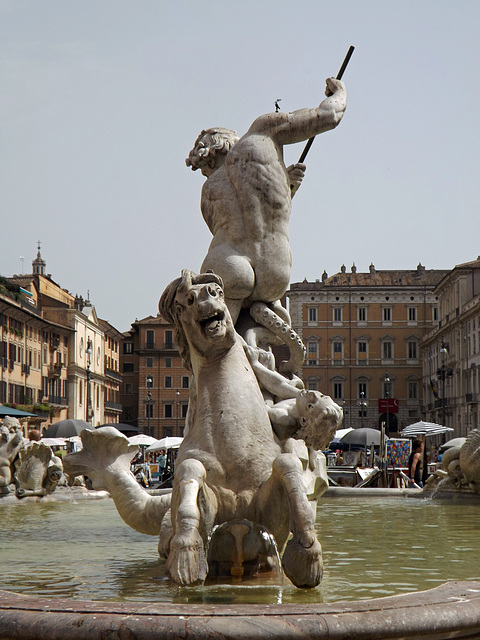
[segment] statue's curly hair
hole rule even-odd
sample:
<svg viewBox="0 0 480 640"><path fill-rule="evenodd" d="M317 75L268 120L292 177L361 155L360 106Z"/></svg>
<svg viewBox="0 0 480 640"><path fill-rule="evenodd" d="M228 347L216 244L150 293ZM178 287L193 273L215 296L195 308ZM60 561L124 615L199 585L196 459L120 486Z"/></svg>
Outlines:
<svg viewBox="0 0 480 640"><path fill-rule="evenodd" d="M202 131L195 142L193 149L191 150L187 159L185 160L187 167L191 167L193 171L213 163L216 154L227 154L228 152L239 139L238 135L235 131L228 129L217 127Z"/></svg>
<svg viewBox="0 0 480 640"><path fill-rule="evenodd" d="M161 315L169 322L175 326L175 339L178 347L185 367L192 372L188 341L181 324L180 319L175 307L175 301L177 293L183 289L187 289L193 285L212 283L218 284L223 288L223 283L222 279L211 271L201 274L195 274L192 270L184 269L180 278L175 279L167 286L162 295L159 302L159 310Z"/></svg>

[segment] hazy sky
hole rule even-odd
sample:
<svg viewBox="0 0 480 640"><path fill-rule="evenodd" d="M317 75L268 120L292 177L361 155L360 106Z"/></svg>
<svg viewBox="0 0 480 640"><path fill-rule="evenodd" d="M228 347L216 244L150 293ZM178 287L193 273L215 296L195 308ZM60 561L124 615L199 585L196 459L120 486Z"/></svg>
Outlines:
<svg viewBox="0 0 480 640"><path fill-rule="evenodd" d="M323 98L325 77L336 74L350 44L357 47L344 77L349 103L340 127L317 138L307 159L307 176L293 203L291 223L292 282L338 272L342 264L365 272L372 261L378 269L415 268L420 261L428 268L450 268L480 255L480 115L479 48L480 1L476 0L365 0L359 1L209 0L0 0L0 130L0 274L30 273L38 239L52 279L74 294L89 295L99 315L124 332L135 319L157 314L157 302L165 286L186 268L198 271L211 238L200 212L199 201L203 177L186 168L184 161L202 127L225 126L243 134L256 117L272 110L278 97L283 111L314 106ZM286 164L298 161L303 144L285 148Z"/></svg>

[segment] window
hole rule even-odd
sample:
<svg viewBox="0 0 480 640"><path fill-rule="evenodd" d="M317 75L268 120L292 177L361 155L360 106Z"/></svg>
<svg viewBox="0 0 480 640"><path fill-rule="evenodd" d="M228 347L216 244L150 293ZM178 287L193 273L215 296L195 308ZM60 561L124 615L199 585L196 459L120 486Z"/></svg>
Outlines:
<svg viewBox="0 0 480 640"><path fill-rule="evenodd" d="M165 358L165 368L171 368L172 366L172 358L168 357L169 358Z"/></svg>
<svg viewBox="0 0 480 640"><path fill-rule="evenodd" d="M412 400L417 399L418 399L418 382L414 381L409 381L408 384L408 398Z"/></svg>
<svg viewBox="0 0 480 640"><path fill-rule="evenodd" d="M188 409L188 403L182 403L181 408L181 414L182 418L186 418Z"/></svg>
<svg viewBox="0 0 480 640"><path fill-rule="evenodd" d="M124 354L133 354L133 343L129 342L125 342L124 345Z"/></svg>
<svg viewBox="0 0 480 640"><path fill-rule="evenodd" d="M123 364L123 372L126 373L132 373L134 370L134 365L135 364L126 362L124 363Z"/></svg>
<svg viewBox="0 0 480 640"><path fill-rule="evenodd" d="M334 382L333 385L333 398L336 399L343 399L343 382Z"/></svg>
<svg viewBox="0 0 480 640"><path fill-rule="evenodd" d="M80 380L78 382L78 391L79 405L82 405L83 403L83 382L84 381Z"/></svg>
<svg viewBox="0 0 480 640"><path fill-rule="evenodd" d="M315 307L309 307L308 310L308 321L311 322L316 322L317 320L317 308Z"/></svg>
<svg viewBox="0 0 480 640"><path fill-rule="evenodd" d="M367 383L365 382L359 382L358 385L358 397L361 398L367 398Z"/></svg>
<svg viewBox="0 0 480 640"><path fill-rule="evenodd" d="M155 335L153 330L147 330L146 333L147 348L154 348L155 346L155 342L154 335Z"/></svg>
<svg viewBox="0 0 480 640"><path fill-rule="evenodd" d="M172 418L173 414L173 408L172 404L165 404L164 407L164 417L167 418Z"/></svg>
<svg viewBox="0 0 480 640"><path fill-rule="evenodd" d="M336 322L341 323L342 321L342 308L340 307L334 307L333 310L333 322Z"/></svg>
<svg viewBox="0 0 480 640"><path fill-rule="evenodd" d="M408 321L416 323L417 321L417 308L415 307L408 307Z"/></svg>
<svg viewBox="0 0 480 640"><path fill-rule="evenodd" d="M361 354L366 354L367 352L367 342L363 341L359 341L358 344L358 353Z"/></svg>
<svg viewBox="0 0 480 640"><path fill-rule="evenodd" d="M315 378L311 377L313 378L308 378L307 381L306 385L308 390L311 390L318 391L319 387L319 382L318 378Z"/></svg>
<svg viewBox="0 0 480 640"><path fill-rule="evenodd" d="M359 307L357 310L357 321L360 322L366 322L367 320L367 311L366 307Z"/></svg>
<svg viewBox="0 0 480 640"><path fill-rule="evenodd" d="M165 388L172 388L172 377L170 376L165 376Z"/></svg>
<svg viewBox="0 0 480 640"><path fill-rule="evenodd" d="M153 388L154 384L154 380L152 375L150 374L149 373L146 377L146 388L150 389Z"/></svg>
<svg viewBox="0 0 480 640"><path fill-rule="evenodd" d="M146 360L146 367L151 369L152 367L153 369L153 358L151 357L147 357Z"/></svg>
<svg viewBox="0 0 480 640"><path fill-rule="evenodd" d="M189 376L182 376L182 388L184 389L188 389L189 387L189 382L190 380Z"/></svg>
<svg viewBox="0 0 480 640"><path fill-rule="evenodd" d="M384 360L391 360L393 357L393 343L390 341L384 341L382 344L382 355Z"/></svg>
<svg viewBox="0 0 480 640"><path fill-rule="evenodd" d="M318 343L315 341L308 341L307 346L307 361L309 365L315 365L317 364L318 356Z"/></svg>
<svg viewBox="0 0 480 640"><path fill-rule="evenodd" d="M334 354L342 354L342 350L343 344L344 343L336 341L334 342L333 343L333 350Z"/></svg>
<svg viewBox="0 0 480 640"><path fill-rule="evenodd" d="M392 320L392 308L390 307L384 307L383 310L383 322L391 322Z"/></svg>
<svg viewBox="0 0 480 640"><path fill-rule="evenodd" d="M168 349L172 349L173 347L173 332L170 330L166 330L165 333L165 348Z"/></svg>
<svg viewBox="0 0 480 640"><path fill-rule="evenodd" d="M415 341L409 341L407 345L408 360L409 359L416 360L418 357L418 353L417 342Z"/></svg>
<svg viewBox="0 0 480 640"><path fill-rule="evenodd" d="M152 403L148 403L145 405L146 413L146 417L149 418L153 418L154 416L154 406Z"/></svg>
<svg viewBox="0 0 480 640"><path fill-rule="evenodd" d="M133 385L130 383L126 383L125 386L125 394L130 395L133 393Z"/></svg>
<svg viewBox="0 0 480 640"><path fill-rule="evenodd" d="M434 322L437 322L438 320L438 307L434 306L436 307L432 307L432 318Z"/></svg>

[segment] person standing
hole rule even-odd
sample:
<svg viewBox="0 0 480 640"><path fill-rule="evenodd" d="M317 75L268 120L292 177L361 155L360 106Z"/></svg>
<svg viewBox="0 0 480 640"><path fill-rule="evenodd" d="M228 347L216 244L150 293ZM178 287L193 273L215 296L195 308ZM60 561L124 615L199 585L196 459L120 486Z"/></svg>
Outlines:
<svg viewBox="0 0 480 640"><path fill-rule="evenodd" d="M412 451L409 457L409 478L412 483L414 483L420 487L423 487L422 475L423 463L423 459L424 443L417 439L413 441L412 447Z"/></svg>

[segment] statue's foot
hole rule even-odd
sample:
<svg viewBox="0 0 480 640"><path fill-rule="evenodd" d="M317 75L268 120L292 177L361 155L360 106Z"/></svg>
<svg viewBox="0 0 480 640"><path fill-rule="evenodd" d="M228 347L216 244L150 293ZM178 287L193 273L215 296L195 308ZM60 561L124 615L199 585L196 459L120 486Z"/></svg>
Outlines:
<svg viewBox="0 0 480 640"><path fill-rule="evenodd" d="M196 529L188 534L178 534L173 537L170 543L170 550L166 565L166 570L173 581L179 584L186 585L204 581L207 575L208 567L202 538Z"/></svg>
<svg viewBox="0 0 480 640"><path fill-rule="evenodd" d="M320 583L323 573L322 551L320 543L313 534L311 543L307 547L297 538L292 538L288 543L282 558L282 566L286 575L297 588L314 588Z"/></svg>

